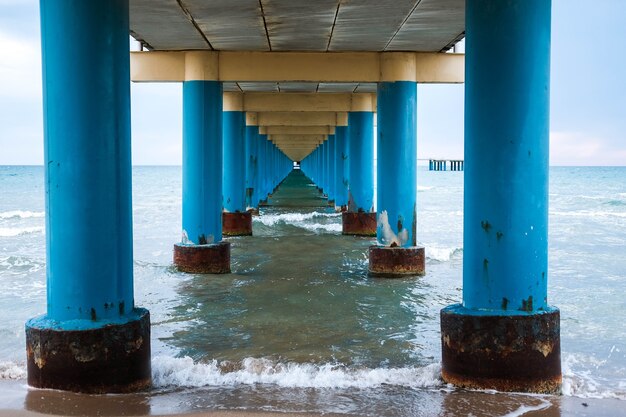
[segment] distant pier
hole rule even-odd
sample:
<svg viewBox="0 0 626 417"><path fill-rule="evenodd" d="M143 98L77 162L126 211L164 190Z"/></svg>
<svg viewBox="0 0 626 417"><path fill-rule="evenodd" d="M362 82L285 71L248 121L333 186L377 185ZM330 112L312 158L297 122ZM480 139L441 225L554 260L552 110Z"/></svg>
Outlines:
<svg viewBox="0 0 626 417"><path fill-rule="evenodd" d="M448 171L448 164L449 162L450 171L464 171L464 160L448 160L428 159L429 163L429 171Z"/></svg>

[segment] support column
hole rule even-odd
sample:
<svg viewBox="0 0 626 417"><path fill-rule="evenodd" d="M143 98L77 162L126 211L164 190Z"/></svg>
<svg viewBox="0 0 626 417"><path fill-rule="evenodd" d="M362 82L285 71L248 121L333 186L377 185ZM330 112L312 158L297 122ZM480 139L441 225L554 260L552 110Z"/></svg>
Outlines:
<svg viewBox="0 0 626 417"><path fill-rule="evenodd" d="M245 143L246 163L246 210L254 214L258 214L258 190L257 186L258 168L257 159L258 161L258 138L259 132L258 127L256 124L256 114L246 113Z"/></svg>
<svg viewBox="0 0 626 417"><path fill-rule="evenodd" d="M551 2L547 0L527 1L469 0L466 4L466 83L465 160L469 165L465 173L464 219L463 302L441 310L442 348L442 377L447 382L470 388L553 393L560 391L561 382L559 310L549 305L547 298L548 246L549 79Z"/></svg>
<svg viewBox="0 0 626 417"><path fill-rule="evenodd" d="M343 211L347 211L348 198L346 161L348 153L347 144L347 126L336 126L335 141L336 145L335 150L335 206Z"/></svg>
<svg viewBox="0 0 626 417"><path fill-rule="evenodd" d="M222 136L222 83L218 81L184 81L183 86L183 230L182 242L174 246L174 263L181 271L195 273L230 273L230 244L222 241L222 159L223 155Z"/></svg>
<svg viewBox="0 0 626 417"><path fill-rule="evenodd" d="M386 277L398 277L414 275L423 275L425 271L425 248L416 246L417 210L417 154L416 119L417 83L412 81L380 82L377 89L378 110L377 207L378 214L377 240L379 245L370 247L369 256L369 270L371 275Z"/></svg>
<svg viewBox="0 0 626 417"><path fill-rule="evenodd" d="M41 15L46 193L47 303L47 313L26 322L26 336L28 384L34 387L92 393L127 392L148 388L151 383L150 347L150 323L148 310L134 306L133 277L129 64L128 47L129 15L127 0L97 0L86 2L61 0L40 3Z"/></svg>
<svg viewBox="0 0 626 417"><path fill-rule="evenodd" d="M327 162L327 170L328 176L327 185L328 189L327 193L328 197L328 206L334 208L335 206L335 154L336 145L335 140L335 135L328 135Z"/></svg>
<svg viewBox="0 0 626 417"><path fill-rule="evenodd" d="M224 209L222 215L222 233L226 236L239 236L252 235L252 214L246 211L245 197L246 191L246 140L245 136L246 126L245 113L243 109L242 95L237 93L225 93L224 98L223 127L223 143L224 147L223 162L223 203Z"/></svg>
<svg viewBox="0 0 626 417"><path fill-rule="evenodd" d="M348 112L348 160L349 167L348 190L348 211L342 214L342 233L346 235L375 236L376 232L376 215L374 211L373 192L374 175L373 168L374 157L373 146L373 113L368 111Z"/></svg>

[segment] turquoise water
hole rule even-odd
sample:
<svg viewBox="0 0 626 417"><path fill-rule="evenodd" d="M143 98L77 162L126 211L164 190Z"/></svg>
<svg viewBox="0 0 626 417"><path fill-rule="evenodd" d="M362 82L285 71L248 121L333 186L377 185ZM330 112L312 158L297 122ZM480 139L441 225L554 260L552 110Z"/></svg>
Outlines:
<svg viewBox="0 0 626 417"><path fill-rule="evenodd" d="M319 200L305 207L269 206L253 221L254 237L232 238L233 274L221 276L184 275L171 268L172 244L180 239L181 171L179 167L135 167L133 173L133 206L136 303L151 310L153 337L153 369L155 388L150 398L157 410L236 408L358 413L368 415L418 415L429 404L435 409L456 399L454 390L440 381L439 309L460 301L462 282L462 228L463 174L458 172L429 172L421 167L418 184L418 239L427 251L427 276L417 279L381 280L367 277L366 254L370 239L341 236L341 217ZM626 400L626 238L626 168L558 168L551 168L549 302L561 308L564 394L586 398L615 398ZM45 255L43 175L42 167L0 167L0 348L0 378L24 380L24 321L45 311ZM181 397L179 406L165 405L162 399L174 392ZM284 203L290 200L278 192L274 201ZM495 402L516 401L504 396Z"/></svg>

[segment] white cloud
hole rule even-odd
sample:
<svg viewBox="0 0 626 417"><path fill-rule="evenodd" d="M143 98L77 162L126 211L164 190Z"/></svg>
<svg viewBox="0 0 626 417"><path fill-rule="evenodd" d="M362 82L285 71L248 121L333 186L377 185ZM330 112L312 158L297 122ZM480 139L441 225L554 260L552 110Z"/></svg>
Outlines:
<svg viewBox="0 0 626 417"><path fill-rule="evenodd" d="M573 132L555 131L550 133L550 165L557 165L585 166L592 165L626 165L626 151L622 146L614 147L609 140L580 132Z"/></svg>

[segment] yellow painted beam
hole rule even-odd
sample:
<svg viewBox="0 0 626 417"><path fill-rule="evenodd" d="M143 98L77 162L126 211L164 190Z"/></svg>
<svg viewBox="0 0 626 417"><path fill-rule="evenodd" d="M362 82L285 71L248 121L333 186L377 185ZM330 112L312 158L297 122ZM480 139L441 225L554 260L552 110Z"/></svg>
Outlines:
<svg viewBox="0 0 626 417"><path fill-rule="evenodd" d="M316 143L323 142L328 137L325 135L317 135L313 134L309 135L298 134L300 135L278 134L274 134L272 135L268 135L268 139L275 142L302 143L302 142L307 143L315 142Z"/></svg>
<svg viewBox="0 0 626 417"><path fill-rule="evenodd" d="M335 134L335 126L259 126L259 130L261 134L267 134L271 135L276 134L318 134L322 135Z"/></svg>
<svg viewBox="0 0 626 417"><path fill-rule="evenodd" d="M275 92L273 93L257 92L243 93L233 92L224 92L224 111L229 106L251 112L286 111L304 111L308 112L317 111L338 111L342 112L357 111L376 112L376 95L372 93L284 93Z"/></svg>
<svg viewBox="0 0 626 417"><path fill-rule="evenodd" d="M333 112L257 112L258 125L263 126L337 126L337 113Z"/></svg>
<svg viewBox="0 0 626 417"><path fill-rule="evenodd" d="M195 80L214 80L232 82L246 81L251 82L348 82L414 81L422 83L464 83L464 54L409 52L264 52L230 51L185 51L153 52L131 52L131 80L138 82L175 82Z"/></svg>

